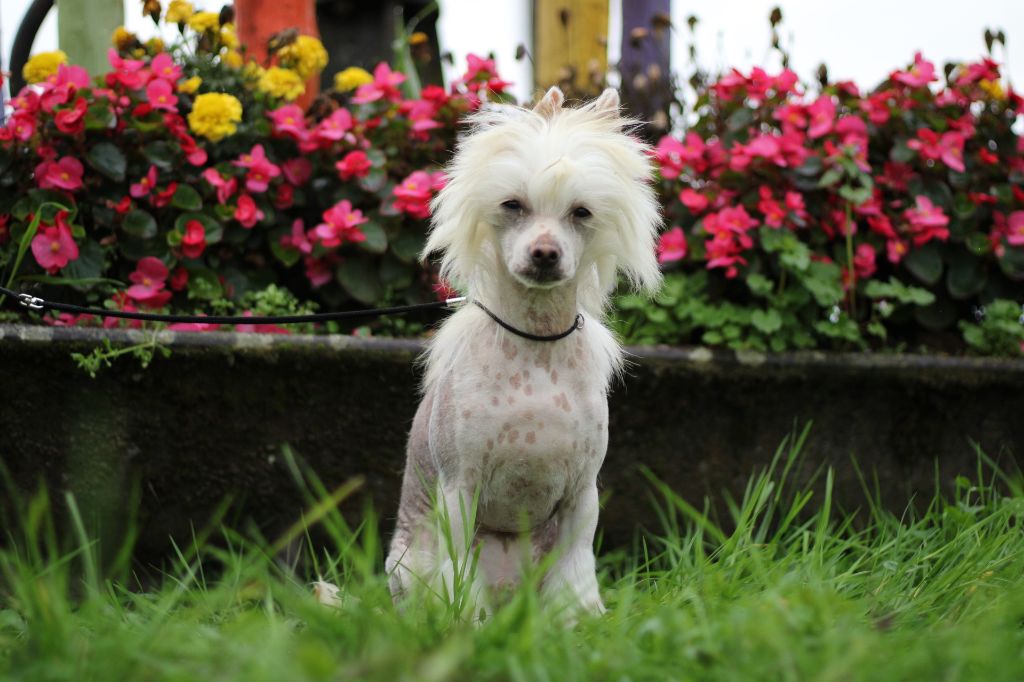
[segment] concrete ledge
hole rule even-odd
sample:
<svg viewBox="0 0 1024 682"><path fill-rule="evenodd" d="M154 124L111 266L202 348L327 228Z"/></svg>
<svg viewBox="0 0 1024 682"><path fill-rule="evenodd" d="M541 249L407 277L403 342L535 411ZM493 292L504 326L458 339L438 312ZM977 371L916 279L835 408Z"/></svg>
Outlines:
<svg viewBox="0 0 1024 682"><path fill-rule="evenodd" d="M397 503L406 434L416 406L418 341L327 336L287 336L223 333L161 333L159 339L174 352L143 370L127 357L92 379L76 367L68 354L92 350L104 337L119 345L148 340L148 334L132 331L0 325L0 383L7 399L0 413L0 455L19 487L30 491L42 480L56 493L71 489L93 518L113 528L125 516L131 481L140 482L143 555L163 555L169 535L187 539L228 494L236 498L236 521L250 517L269 533L294 521L302 505L280 458L281 446L289 443L331 488L354 476L365 476L364 494L350 509L371 498L388 526ZM934 489L936 460L944 485L976 468L972 441L1010 469L1024 456L1024 360L908 355L730 353L698 348L643 347L629 349L634 359L628 375L611 394L610 445L601 481L608 498L602 518L606 546L628 542L638 527L658 528L641 464L699 506L706 495L739 494L752 473L766 465L783 437L810 420L814 423L800 480L825 464L836 467L836 500L851 509L864 501L851 456L868 472L875 472L884 500L899 510L915 495L929 497Z"/></svg>

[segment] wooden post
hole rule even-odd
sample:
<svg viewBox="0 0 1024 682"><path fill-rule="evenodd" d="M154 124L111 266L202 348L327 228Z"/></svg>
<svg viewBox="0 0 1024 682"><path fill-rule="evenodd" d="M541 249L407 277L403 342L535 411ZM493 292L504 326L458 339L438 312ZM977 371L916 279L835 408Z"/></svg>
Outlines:
<svg viewBox="0 0 1024 682"><path fill-rule="evenodd" d="M86 68L91 76L111 70L107 54L111 44L111 40L114 30L124 23L124 0L76 0L72 2L58 2L58 45L68 56L69 62Z"/></svg>
<svg viewBox="0 0 1024 682"><path fill-rule="evenodd" d="M270 37L285 29L294 28L301 34L319 37L317 22L315 0L234 0L235 22L240 42L248 48L248 54L262 65L267 61L267 42ZM318 75L309 79L306 84L306 94L300 99L299 104L308 104L319 91L320 76Z"/></svg>
<svg viewBox="0 0 1024 682"><path fill-rule="evenodd" d="M570 95L594 94L601 84L593 84L592 73L603 77L607 69L607 37L609 17L609 0L534 0L534 39L535 82L539 88L546 88L557 83L568 90Z"/></svg>

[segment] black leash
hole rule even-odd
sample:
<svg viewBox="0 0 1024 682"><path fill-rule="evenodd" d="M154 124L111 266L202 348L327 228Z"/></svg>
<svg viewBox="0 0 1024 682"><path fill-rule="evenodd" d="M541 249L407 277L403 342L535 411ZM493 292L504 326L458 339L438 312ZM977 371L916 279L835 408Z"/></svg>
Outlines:
<svg viewBox="0 0 1024 682"><path fill-rule="evenodd" d="M270 316L220 316L178 315L116 311L49 301L24 293L19 293L0 286L0 293L14 298L23 306L32 310L41 310L48 309L63 312L124 319L172 323L229 324L296 324L363 317L399 314L417 311L447 308L464 301L465 297L450 298L443 301L375 309L296 315Z"/></svg>
<svg viewBox="0 0 1024 682"><path fill-rule="evenodd" d="M391 315L419 311L449 308L465 301L467 297L453 297L443 301L375 309L281 316L220 316L178 315L117 311L49 301L26 293L20 293L0 286L0 294L10 297L26 308L39 311L48 309L63 312L113 318L169 323L228 324L290 324L320 322L332 320ZM560 340L583 327L584 321L582 314L577 315L571 327L563 332L551 335L538 335L522 331L508 324L478 301L472 301L504 329L520 337L534 341L549 342Z"/></svg>
<svg viewBox="0 0 1024 682"><path fill-rule="evenodd" d="M571 326L563 332L551 335L538 335L522 331L506 323L490 310L477 300L472 301L504 329L520 337L535 341L548 342L560 340L568 336L576 330L582 328L584 324L584 319L582 315L578 313Z"/></svg>

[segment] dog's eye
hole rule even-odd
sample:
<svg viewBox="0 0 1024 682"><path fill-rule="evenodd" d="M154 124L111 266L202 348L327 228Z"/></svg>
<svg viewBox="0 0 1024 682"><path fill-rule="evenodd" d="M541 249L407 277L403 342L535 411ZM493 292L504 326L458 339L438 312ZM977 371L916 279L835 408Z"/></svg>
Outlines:
<svg viewBox="0 0 1024 682"><path fill-rule="evenodd" d="M512 211L518 211L522 209L522 203L515 199L511 199L506 201L502 202L501 206L506 209Z"/></svg>
<svg viewBox="0 0 1024 682"><path fill-rule="evenodd" d="M582 206L580 206L575 208L572 212L572 216L579 219L584 219L590 217L592 214L590 210Z"/></svg>

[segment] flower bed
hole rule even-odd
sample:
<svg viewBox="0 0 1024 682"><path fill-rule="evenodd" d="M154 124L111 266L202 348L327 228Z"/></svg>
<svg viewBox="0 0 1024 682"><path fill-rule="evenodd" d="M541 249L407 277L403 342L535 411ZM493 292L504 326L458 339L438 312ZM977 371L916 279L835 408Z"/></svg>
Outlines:
<svg viewBox="0 0 1024 682"><path fill-rule="evenodd" d="M0 259L6 283L37 287L45 296L118 308L261 313L416 302L447 295L449 286L417 262L427 226L430 199L445 180L439 170L451 152L459 121L486 101L508 100L492 60L469 56L466 74L448 89L418 85L414 70L348 68L336 76L336 87L303 108L293 101L327 61L321 44L308 36L281 38L266 65L247 60L224 13L192 12L188 2L174 1L162 20L179 25L180 39L170 47L117 31L109 73L94 80L59 54L37 55L25 69L33 84L12 100L13 114L0 130ZM653 304L628 294L617 298L617 327L627 341L687 343L770 350L813 348L928 348L994 354L1024 353L1024 144L1012 127L1024 110L1024 99L1002 84L998 65L989 59L948 69L942 86L933 65L919 56L869 93L848 82L826 83L812 93L792 73L732 72L699 88L686 133L663 138L654 149L667 223L658 252L668 274L664 291ZM415 334L422 327L399 320L377 322L373 332ZM43 319L57 325L98 325L94 319L63 315Z"/></svg>

